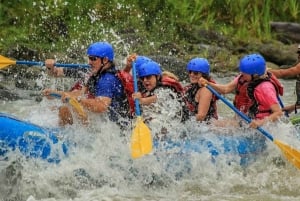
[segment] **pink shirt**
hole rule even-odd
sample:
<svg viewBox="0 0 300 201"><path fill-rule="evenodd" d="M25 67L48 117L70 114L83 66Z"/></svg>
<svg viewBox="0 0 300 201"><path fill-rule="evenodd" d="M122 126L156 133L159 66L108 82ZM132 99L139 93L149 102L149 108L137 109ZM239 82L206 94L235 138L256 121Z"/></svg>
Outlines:
<svg viewBox="0 0 300 201"><path fill-rule="evenodd" d="M276 90L274 86L271 82L266 82L263 82L256 87L254 92L254 96L259 106L258 105L258 110L270 110L271 105L278 104L278 102ZM261 113L257 114L256 118L258 119L262 119L265 117L270 115L269 111L265 113Z"/></svg>

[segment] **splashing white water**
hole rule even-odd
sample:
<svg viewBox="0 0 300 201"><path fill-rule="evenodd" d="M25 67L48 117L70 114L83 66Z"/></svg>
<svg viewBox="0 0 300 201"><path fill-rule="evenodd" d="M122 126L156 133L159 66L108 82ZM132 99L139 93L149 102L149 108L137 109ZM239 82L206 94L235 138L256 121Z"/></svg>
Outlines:
<svg viewBox="0 0 300 201"><path fill-rule="evenodd" d="M121 129L102 115L94 115L93 122L88 128L76 123L72 126L67 126L61 133L60 139L74 142L69 148L69 155L62 158L61 162L57 164L49 163L40 159L26 158L17 151L9 153L8 158L0 158L0 199L23 200L97 200L101 199L110 200L208 200L296 200L299 196L299 172L282 155L280 150L271 141L267 140L267 146L265 151L254 156L255 160L245 167L239 165L242 155L219 153L216 157L212 157L211 150L207 148L201 152L177 153L181 150L180 146L173 149L158 148L151 154L135 160L131 159L129 142L132 130L131 124L127 129ZM58 100L49 101L45 99L39 103L35 103L31 100L26 100L10 102L1 102L1 110L42 126L47 127L58 127L57 109L62 103ZM190 139L201 135L213 142L216 150L222 151L224 147L218 136L236 136L257 135L264 138L260 133L246 129L227 129L211 128L207 124L198 123L193 120L184 124L173 125L177 132L186 134ZM276 138L292 146L300 147L297 134L292 125L283 122L276 124L271 124L263 127ZM219 102L219 108L226 110Z"/></svg>

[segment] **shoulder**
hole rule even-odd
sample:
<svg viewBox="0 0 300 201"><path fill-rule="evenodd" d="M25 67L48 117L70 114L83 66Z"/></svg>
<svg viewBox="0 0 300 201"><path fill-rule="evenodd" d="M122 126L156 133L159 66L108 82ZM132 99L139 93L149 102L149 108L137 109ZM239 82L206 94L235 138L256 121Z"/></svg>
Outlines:
<svg viewBox="0 0 300 201"><path fill-rule="evenodd" d="M277 103L277 95L276 90L274 86L271 82L263 82L256 87L254 92L255 96L259 102L264 103Z"/></svg>
<svg viewBox="0 0 300 201"><path fill-rule="evenodd" d="M256 91L263 93L267 93L267 94L272 92L276 92L276 90L274 86L271 82L267 81L261 83L255 88L255 92Z"/></svg>
<svg viewBox="0 0 300 201"><path fill-rule="evenodd" d="M122 87L122 83L118 77L114 74L110 73L103 73L99 81L98 82L98 86L101 88L117 88Z"/></svg>
<svg viewBox="0 0 300 201"><path fill-rule="evenodd" d="M120 79L124 79L128 80L131 79L129 80L133 79L132 75L130 73L125 71L126 70L119 70L119 72L118 70L116 74Z"/></svg>
<svg viewBox="0 0 300 201"><path fill-rule="evenodd" d="M105 82L119 81L117 80L119 80L117 75L113 73L105 72L107 73L103 73L101 77L103 78L101 80Z"/></svg>
<svg viewBox="0 0 300 201"><path fill-rule="evenodd" d="M262 88L266 87L267 88L274 88L274 84L273 86L272 82L268 81L265 81L261 83L256 87Z"/></svg>
<svg viewBox="0 0 300 201"><path fill-rule="evenodd" d="M201 87L197 90L196 97L197 99L201 97L207 96L211 97L212 96L212 92L208 89L205 87Z"/></svg>

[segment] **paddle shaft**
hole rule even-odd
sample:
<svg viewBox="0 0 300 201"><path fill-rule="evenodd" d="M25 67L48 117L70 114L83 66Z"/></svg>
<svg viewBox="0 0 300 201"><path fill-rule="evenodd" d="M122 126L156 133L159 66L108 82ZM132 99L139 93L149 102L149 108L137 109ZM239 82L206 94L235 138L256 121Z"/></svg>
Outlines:
<svg viewBox="0 0 300 201"><path fill-rule="evenodd" d="M279 96L278 94L277 97L277 98L280 105L283 110L284 106L284 105L280 97ZM289 117L288 111L284 111L285 116L288 117Z"/></svg>
<svg viewBox="0 0 300 201"><path fill-rule="evenodd" d="M135 99L135 112L137 117L137 121L134 129L133 130L131 138L131 154L132 158L137 158L141 157L146 154L148 154L152 151L153 147L152 138L151 132L147 125L143 122L142 118L138 99ZM134 84L134 92L138 92L136 66L135 62L132 62L132 69Z"/></svg>
<svg viewBox="0 0 300 201"><path fill-rule="evenodd" d="M50 93L50 96L60 99L58 98L61 98L61 95L56 93Z"/></svg>
<svg viewBox="0 0 300 201"><path fill-rule="evenodd" d="M61 97L61 95L57 93L50 93L49 95L55 98L60 99ZM68 97L65 101L69 102L70 100Z"/></svg>
<svg viewBox="0 0 300 201"><path fill-rule="evenodd" d="M60 94L56 93L50 93L49 95L55 98L60 99L62 96ZM68 98L64 101L69 102L70 100L70 98Z"/></svg>
<svg viewBox="0 0 300 201"><path fill-rule="evenodd" d="M132 62L132 69L134 84L134 91L135 93L138 92L137 77L136 69L136 65L135 62ZM137 99L135 99L135 112L137 116L140 116L141 114L139 104L139 100Z"/></svg>
<svg viewBox="0 0 300 201"><path fill-rule="evenodd" d="M87 68L91 67L87 64L70 64L58 63L53 64L57 67L75 68L81 67L83 68ZM45 66L45 63L44 62L40 62L24 61L16 61L16 64L23 65L28 65L33 66L31 65L40 66Z"/></svg>
<svg viewBox="0 0 300 201"><path fill-rule="evenodd" d="M240 111L231 103L221 95L214 89L211 86L207 85L205 86L215 95L220 99L235 112L241 117L248 123L252 122L251 121L251 119L246 115ZM274 139L271 134L270 134L262 128L261 127L257 127L257 131L258 130L269 139L272 141L274 141Z"/></svg>

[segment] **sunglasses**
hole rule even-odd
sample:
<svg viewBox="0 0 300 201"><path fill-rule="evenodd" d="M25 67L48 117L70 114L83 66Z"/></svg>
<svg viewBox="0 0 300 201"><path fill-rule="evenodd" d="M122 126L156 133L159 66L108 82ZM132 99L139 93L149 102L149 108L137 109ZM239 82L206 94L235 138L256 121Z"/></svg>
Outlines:
<svg viewBox="0 0 300 201"><path fill-rule="evenodd" d="M200 72L192 71L188 71L189 74L200 75L202 73Z"/></svg>
<svg viewBox="0 0 300 201"><path fill-rule="evenodd" d="M146 80L150 80L152 77L152 75L150 75L148 76L140 77L140 80L144 81L146 78Z"/></svg>
<svg viewBox="0 0 300 201"><path fill-rule="evenodd" d="M100 57L92 56L87 57L90 59L88 60L95 61Z"/></svg>

